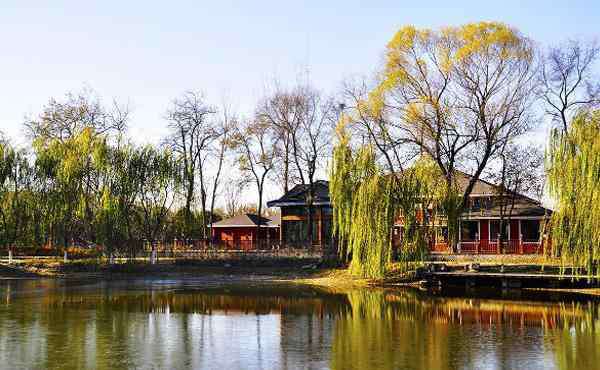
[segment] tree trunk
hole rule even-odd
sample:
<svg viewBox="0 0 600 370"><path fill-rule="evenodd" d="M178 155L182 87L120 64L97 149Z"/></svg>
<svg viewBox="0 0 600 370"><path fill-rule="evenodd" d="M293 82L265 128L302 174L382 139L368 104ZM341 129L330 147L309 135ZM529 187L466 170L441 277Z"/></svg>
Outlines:
<svg viewBox="0 0 600 370"><path fill-rule="evenodd" d="M313 243L313 220L314 216L313 212L314 192L312 180L311 181L309 185L309 193L307 201L307 215L308 223L307 228L309 247L312 247Z"/></svg>
<svg viewBox="0 0 600 370"><path fill-rule="evenodd" d="M223 142L222 145L219 157L218 165L213 184L211 195L210 211L209 220L209 229L210 245L212 248L213 242L213 226L214 216L213 218L216 197L217 189L219 183L219 179L221 174L224 157L225 144Z"/></svg>
<svg viewBox="0 0 600 370"><path fill-rule="evenodd" d="M187 239L190 235L192 228L192 220L191 205L193 197L194 187L193 174L191 178L189 174L185 176L189 178L188 179L186 198L185 211L185 236ZM187 173L187 168L186 171Z"/></svg>
<svg viewBox="0 0 600 370"><path fill-rule="evenodd" d="M261 222L262 218L262 208L263 190L263 186L262 182L259 186L259 194L257 210L258 216L257 230L256 241L258 242L260 239Z"/></svg>

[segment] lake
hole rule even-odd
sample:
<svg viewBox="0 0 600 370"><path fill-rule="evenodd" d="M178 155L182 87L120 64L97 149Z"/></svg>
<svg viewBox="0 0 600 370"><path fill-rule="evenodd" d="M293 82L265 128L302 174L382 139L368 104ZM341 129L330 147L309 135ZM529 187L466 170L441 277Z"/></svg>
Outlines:
<svg viewBox="0 0 600 370"><path fill-rule="evenodd" d="M444 291L392 290L341 290L284 285L231 282L225 285L190 278L183 280L150 280L77 282L54 280L0 280L0 369L360 369L600 369L600 311L598 303L575 296L564 296L543 292Z"/></svg>

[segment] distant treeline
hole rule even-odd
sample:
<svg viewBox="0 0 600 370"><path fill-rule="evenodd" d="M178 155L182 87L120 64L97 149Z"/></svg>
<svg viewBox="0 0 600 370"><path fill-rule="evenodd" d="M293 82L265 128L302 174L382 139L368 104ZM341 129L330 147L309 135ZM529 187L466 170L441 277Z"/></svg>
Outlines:
<svg viewBox="0 0 600 370"><path fill-rule="evenodd" d="M262 206L265 186L271 180L284 192L294 183L313 184L317 170L324 168L331 143L331 133L336 117L333 101L306 85L284 91L278 90L261 101L250 118L241 119L225 105L219 107L209 104L201 93L187 92L173 101L165 116L165 124L170 133L157 145L141 145L133 142L127 132L130 115L127 108L118 104L106 105L90 91L67 95L63 100L51 99L40 115L24 122L27 145L18 147L5 137L0 139L0 247L49 246L60 248L73 244L102 245L108 253L142 248L142 240L149 241L179 239L210 239L210 225L224 217L242 212L265 213ZM240 200L245 189L256 193L257 206L245 204Z"/></svg>
<svg viewBox="0 0 600 370"><path fill-rule="evenodd" d="M485 177L498 185L500 199L520 193L541 197L545 190L557 203L551 225L553 255L600 275L599 189L600 175L600 84L594 68L600 54L598 44L572 40L544 51L517 29L499 22L480 22L434 30L403 26L386 45L384 60L373 78L344 81L343 88L334 98L303 82L287 88L278 83L258 101L249 117L240 117L227 104L213 105L199 92L187 92L174 100L164 116L168 134L159 145L135 145L128 136L129 109L117 103L106 105L91 93L70 94L61 100L51 99L41 114L24 122L28 145L18 148L7 139L0 140L0 246L68 245L72 240L100 244L110 252L140 245L139 241L178 238L210 239L210 225L220 217L241 212L240 196L246 189L256 194L256 213L263 215L264 189L270 182L284 193L296 184L306 184L306 242L312 239L314 186L317 175L329 169L331 197L334 207L334 230L346 256L353 259L356 272L366 276L382 276L390 257L390 229L400 211L406 218L401 257L407 261L423 254L431 233L415 216L418 207L427 208L435 202L445 212L451 246L457 244L459 216L469 205L477 180ZM543 116L552 129L548 146L544 150L529 140ZM501 210L500 224L513 216L510 201ZM458 188L456 172L470 173L467 186Z"/></svg>

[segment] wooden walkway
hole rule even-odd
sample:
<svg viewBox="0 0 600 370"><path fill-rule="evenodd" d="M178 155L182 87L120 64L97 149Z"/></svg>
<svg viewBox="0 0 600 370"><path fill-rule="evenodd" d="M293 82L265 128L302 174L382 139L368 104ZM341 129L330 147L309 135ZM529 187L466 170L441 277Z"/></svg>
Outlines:
<svg viewBox="0 0 600 370"><path fill-rule="evenodd" d="M518 288L525 287L549 287L556 288L563 287L567 288L574 287L591 287L600 285L600 280L593 276L587 275L578 275L570 273L560 274L555 271L546 273L540 272L509 272L487 271L473 271L455 270L453 271L426 271L423 273L424 283L431 285L463 285L469 287L474 287L478 286L485 287Z"/></svg>
<svg viewBox="0 0 600 370"><path fill-rule="evenodd" d="M581 280L594 279L594 276L565 274L564 275L556 274L532 273L509 273L493 272L455 271L443 272L427 272L426 276L436 277L447 276L445 277L482 278L497 278L530 279L547 279L570 280L576 279Z"/></svg>

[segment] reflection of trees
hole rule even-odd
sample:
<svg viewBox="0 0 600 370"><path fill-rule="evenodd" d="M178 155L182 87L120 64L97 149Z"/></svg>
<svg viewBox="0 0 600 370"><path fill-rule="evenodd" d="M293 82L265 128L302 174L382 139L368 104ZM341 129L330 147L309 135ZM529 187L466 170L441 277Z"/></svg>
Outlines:
<svg viewBox="0 0 600 370"><path fill-rule="evenodd" d="M155 290L114 288L99 286L74 290L51 283L34 283L24 282L11 290L0 288L0 365L22 363L22 367L78 369L83 368L113 369L126 368L173 368L200 367L207 362L216 366L222 361L220 368L244 367L244 363L231 363L236 359L245 357L231 352L234 348L245 348L250 361L257 361L262 356L265 365L280 346L280 317L310 317L311 323L348 307L346 295L332 294L313 289L265 288L253 289L246 287L197 291L181 289ZM20 290L30 293L13 296L11 292ZM313 333L324 332L315 324Z"/></svg>
<svg viewBox="0 0 600 370"><path fill-rule="evenodd" d="M561 326L556 328L557 334L558 335L546 338L545 343L548 347L554 348L554 354L558 368L563 369L591 369L600 367L600 326L600 305L588 303L586 304L579 304L575 307L568 305L562 305L564 310L569 311L574 309L583 311L583 315L582 319L574 323L563 322Z"/></svg>
<svg viewBox="0 0 600 370"><path fill-rule="evenodd" d="M244 366L242 362L230 362L241 356L230 351L239 350L245 360L264 365L276 360L272 368L293 368L301 364L309 364L316 368L352 369L373 368L424 368L447 369L483 367L500 368L534 368L548 366L569 369L593 368L600 363L600 307L594 302L550 302L463 298L433 296L410 290L358 290L339 292L288 286L262 288L232 287L195 291L184 287L153 290L143 286L131 290L110 284L74 289L57 284L49 290L45 282L23 282L16 285L0 284L0 364L21 364L25 367L47 368L59 365L63 368L134 368L148 365L165 368L198 367L208 363L224 368Z"/></svg>
<svg viewBox="0 0 600 370"><path fill-rule="evenodd" d="M411 291L359 291L347 293L353 310L340 316L335 323L331 362L331 368L338 369L380 368L384 369L407 368L432 368L439 369L485 367L498 368L528 368L544 366L555 356L556 366L560 368L593 368L600 362L600 354L594 349L599 343L599 332L595 329L598 322L598 305L590 303L547 303L431 297Z"/></svg>
<svg viewBox="0 0 600 370"><path fill-rule="evenodd" d="M402 297L394 297L401 302L391 302L384 292L357 291L349 293L349 300L352 306L351 312L338 318L335 327L331 366L335 369L364 369L368 368L389 369L407 368L442 369L448 365L448 339L445 326L423 320L424 309L415 299L407 300ZM436 326L435 330L430 330L432 325Z"/></svg>
<svg viewBox="0 0 600 370"><path fill-rule="evenodd" d="M116 290L102 295L49 295L44 297L43 303L49 309L60 307L68 307L82 309L97 309L103 307L107 307L114 311L141 312L146 313L225 314L261 314L280 313L284 314L305 313L329 313L341 310L348 306L345 294L332 294L316 289L297 289L290 290L289 287L275 289L247 288L240 287L234 288L220 289L196 291L190 290L146 291L133 291L129 292Z"/></svg>

